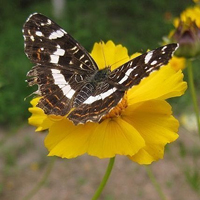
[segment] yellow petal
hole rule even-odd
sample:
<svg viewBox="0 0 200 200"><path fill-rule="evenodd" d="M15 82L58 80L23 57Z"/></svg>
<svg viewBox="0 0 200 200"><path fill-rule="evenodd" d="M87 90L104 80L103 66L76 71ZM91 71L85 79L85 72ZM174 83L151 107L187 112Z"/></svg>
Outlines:
<svg viewBox="0 0 200 200"><path fill-rule="evenodd" d="M164 146L168 143L172 142L178 138L178 134L177 133L179 124L177 120L171 115L171 107L166 101L162 100L152 100L140 104L136 106L137 105L129 106L123 114L123 119L136 128L136 129L141 135L145 141L146 146L135 155L131 159L141 164L149 164L154 161L162 158L164 151Z"/></svg>
<svg viewBox="0 0 200 200"><path fill-rule="evenodd" d="M180 69L183 70L186 66L186 59L183 57L179 57L173 56L171 60L170 59L170 64L172 68L176 71L179 71Z"/></svg>
<svg viewBox="0 0 200 200"><path fill-rule="evenodd" d="M67 120L63 120L54 124L50 129L49 133L45 140L45 145L49 151L49 156L58 156L64 158L73 158L86 153L90 155L95 156L101 158L109 158L115 156L116 154L123 155L133 155L139 151L145 145L143 139L137 131L131 125L124 121L119 118L115 120L110 119L106 120L99 124L91 123L87 123L83 125L74 126L72 123Z"/></svg>
<svg viewBox="0 0 200 200"><path fill-rule="evenodd" d="M187 19L188 18L189 18L196 23L199 28L200 26L200 8L197 4L196 6L190 7L183 11L180 16L180 20L184 21L184 23ZM175 28L176 26L177 28L179 21L179 20L177 17L174 21Z"/></svg>
<svg viewBox="0 0 200 200"><path fill-rule="evenodd" d="M93 49L91 53L91 55L97 64L100 70L106 67L111 66L111 70L112 70L120 66L129 60L128 52L126 48L121 45L116 45L110 40L106 43L103 42L99 43L95 43Z"/></svg>
<svg viewBox="0 0 200 200"><path fill-rule="evenodd" d="M90 140L90 144L88 150L88 154L96 156L100 158L109 158L115 156L116 154L121 155L133 155L139 151L145 144L143 139L135 128L125 121L120 118L113 118L115 119L111 119L103 121L97 128L93 134L91 134Z"/></svg>
<svg viewBox="0 0 200 200"><path fill-rule="evenodd" d="M133 54L130 56L130 59L133 59L141 55L142 54L137 52Z"/></svg>
<svg viewBox="0 0 200 200"><path fill-rule="evenodd" d="M30 101L30 104L34 107L36 107L36 104L37 106L39 99L42 97L38 97L33 99Z"/></svg>
<svg viewBox="0 0 200 200"><path fill-rule="evenodd" d="M36 106L40 98L35 98L30 102L33 107L31 107L27 110L32 113L31 117L29 117L28 122L30 124L37 127L36 131L42 131L47 129L56 121L58 121L62 119L64 117L60 116L46 115L42 109Z"/></svg>
<svg viewBox="0 0 200 200"><path fill-rule="evenodd" d="M135 86L128 91L128 104L131 105L140 102L147 101L153 99L165 99L173 97L182 95L186 89L188 87L187 86L186 82L183 82L183 75L181 71L176 72L170 65L168 65L163 67L158 71L151 73L149 77L143 79L139 85Z"/></svg>
<svg viewBox="0 0 200 200"><path fill-rule="evenodd" d="M48 119L46 115L44 114L42 109L34 107L33 108L29 108L29 112L33 113L32 114L30 118L29 116L28 122L29 124L37 127L36 131L40 131L50 128L48 127L52 125L50 124L49 124L46 120ZM46 121L45 124L44 125L44 121Z"/></svg>
<svg viewBox="0 0 200 200"><path fill-rule="evenodd" d="M86 123L85 125L81 125L75 126L73 123L66 119L64 119L52 125L49 130L49 133L45 139L45 145L49 151L49 156L58 156L64 158L73 158L83 154L86 153L88 146L90 134L93 133L95 128L96 128L97 124L93 123Z"/></svg>
<svg viewBox="0 0 200 200"><path fill-rule="evenodd" d="M150 164L154 161L156 161L163 158L164 154L164 147L163 145L155 144L157 145L152 144L150 145L145 147L138 152L138 153L131 157L130 155L129 157L131 160L140 164Z"/></svg>

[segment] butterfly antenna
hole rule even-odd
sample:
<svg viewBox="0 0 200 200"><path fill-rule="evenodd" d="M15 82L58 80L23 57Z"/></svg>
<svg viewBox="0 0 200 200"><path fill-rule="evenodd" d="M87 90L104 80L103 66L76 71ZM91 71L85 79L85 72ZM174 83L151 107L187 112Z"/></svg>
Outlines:
<svg viewBox="0 0 200 200"><path fill-rule="evenodd" d="M105 66L106 67L108 67L106 62L105 51L104 53L104 48L103 47L104 43L101 39L100 44L101 42L101 48L104 60Z"/></svg>
<svg viewBox="0 0 200 200"><path fill-rule="evenodd" d="M126 57L121 59L113 63L110 67L112 67L114 65L128 58L127 57L129 58L129 56ZM130 61L130 59L127 62ZM132 59L131 60L132 60Z"/></svg>

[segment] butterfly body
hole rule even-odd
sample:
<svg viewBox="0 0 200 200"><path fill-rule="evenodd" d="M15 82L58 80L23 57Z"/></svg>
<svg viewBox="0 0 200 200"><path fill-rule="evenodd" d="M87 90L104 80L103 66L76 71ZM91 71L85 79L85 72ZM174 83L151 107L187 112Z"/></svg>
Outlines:
<svg viewBox="0 0 200 200"><path fill-rule="evenodd" d="M103 69L99 69L96 63L87 51L71 36L58 25L54 22L42 14L34 13L27 20L24 25L23 30L25 45L25 52L28 58L36 65L27 73L28 79L28 84L31 86L37 84L38 88L37 93L42 96L37 105L39 107L43 109L46 114L66 116L75 124L85 123L89 121L98 122L123 99L124 93L135 85L139 84L142 79L148 76L152 72L159 69L161 66L166 65L171 58L173 53L177 48L178 44L170 44L149 52L143 54L125 63L111 72L110 66Z"/></svg>

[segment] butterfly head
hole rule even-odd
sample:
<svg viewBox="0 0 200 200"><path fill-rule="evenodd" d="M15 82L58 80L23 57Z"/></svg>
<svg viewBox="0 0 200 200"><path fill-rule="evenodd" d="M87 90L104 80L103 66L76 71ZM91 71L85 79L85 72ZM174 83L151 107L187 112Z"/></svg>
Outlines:
<svg viewBox="0 0 200 200"><path fill-rule="evenodd" d="M106 68L99 70L94 74L94 81L101 82L101 81L105 81L110 73L111 71L110 67L106 67Z"/></svg>

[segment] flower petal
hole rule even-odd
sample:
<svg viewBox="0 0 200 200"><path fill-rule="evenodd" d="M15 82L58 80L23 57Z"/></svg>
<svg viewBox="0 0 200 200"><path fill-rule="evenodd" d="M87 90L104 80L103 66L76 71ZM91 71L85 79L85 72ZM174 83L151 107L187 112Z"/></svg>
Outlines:
<svg viewBox="0 0 200 200"><path fill-rule="evenodd" d="M185 21L189 18L196 23L199 28L200 26L200 7L198 6L192 6L194 7L190 7L186 9L181 13L180 18L181 19L176 18L174 21L174 26L177 27L179 23L179 20Z"/></svg>
<svg viewBox="0 0 200 200"><path fill-rule="evenodd" d="M49 130L49 133L45 139L45 145L49 151L49 156L58 156L64 158L73 158L83 154L86 153L88 146L90 134L94 132L95 129L98 124L92 123L86 123L85 125L81 125L75 126L73 123L66 119L64 119L52 125Z"/></svg>
<svg viewBox="0 0 200 200"><path fill-rule="evenodd" d="M129 60L128 52L126 48L121 45L116 45L110 40L106 43L103 42L99 43L95 43L93 49L91 53L91 55L97 64L100 70L106 67L111 66L111 70L113 70L118 67L120 66Z"/></svg>
<svg viewBox="0 0 200 200"><path fill-rule="evenodd" d="M173 56L171 60L170 59L170 64L175 71L179 71L180 69L183 70L186 66L186 59L183 57L179 57Z"/></svg>
<svg viewBox="0 0 200 200"><path fill-rule="evenodd" d="M133 155L139 151L145 144L143 139L135 128L125 121L120 118L116 118L112 119L106 120L99 124L97 128L93 134L91 134L90 141L90 145L88 149L88 154L96 156L100 158L109 158L115 156L116 154L123 155Z"/></svg>
<svg viewBox="0 0 200 200"><path fill-rule="evenodd" d="M133 160L141 164L148 164L163 157L164 150L164 146L168 143L172 142L178 138L178 134L177 133L179 124L177 120L171 115L171 107L166 101L162 100L152 100L140 104L136 106L136 105L131 106L127 108L122 117L129 123L136 128L136 129L141 135L145 141L146 146L135 155L130 158Z"/></svg>
<svg viewBox="0 0 200 200"><path fill-rule="evenodd" d="M49 156L58 156L64 158L73 158L88 152L89 155L96 156L100 158L109 158L115 156L116 154L123 155L133 155L139 151L145 144L143 139L140 135L131 125L124 121L119 118L114 120L110 119L106 120L99 124L91 123L87 123L83 125L74 126L72 123L67 120L63 120L55 124L50 128L49 133L45 140L45 145L48 149L50 151ZM55 134L58 132L60 134Z"/></svg>
<svg viewBox="0 0 200 200"><path fill-rule="evenodd" d="M182 95L186 89L188 87L187 86L186 82L183 82L183 75L181 71L176 72L170 65L168 65L163 67L158 71L153 72L149 77L143 79L139 85L135 86L128 91L128 104L131 105L140 102L147 101L153 99L165 99L173 97Z"/></svg>
<svg viewBox="0 0 200 200"><path fill-rule="evenodd" d="M27 110L32 113L31 117L29 117L28 122L30 124L37 127L36 131L42 131L47 129L56 121L58 121L62 119L64 117L60 116L46 115L42 109L36 106L40 98L35 98L30 102L33 107L31 107Z"/></svg>
<svg viewBox="0 0 200 200"><path fill-rule="evenodd" d="M148 146L147 146L142 149L135 155L131 157L130 155L129 157L131 160L140 164L150 164L154 161L156 161L163 158L164 154L164 147L163 145L155 144L157 145L152 144Z"/></svg>

